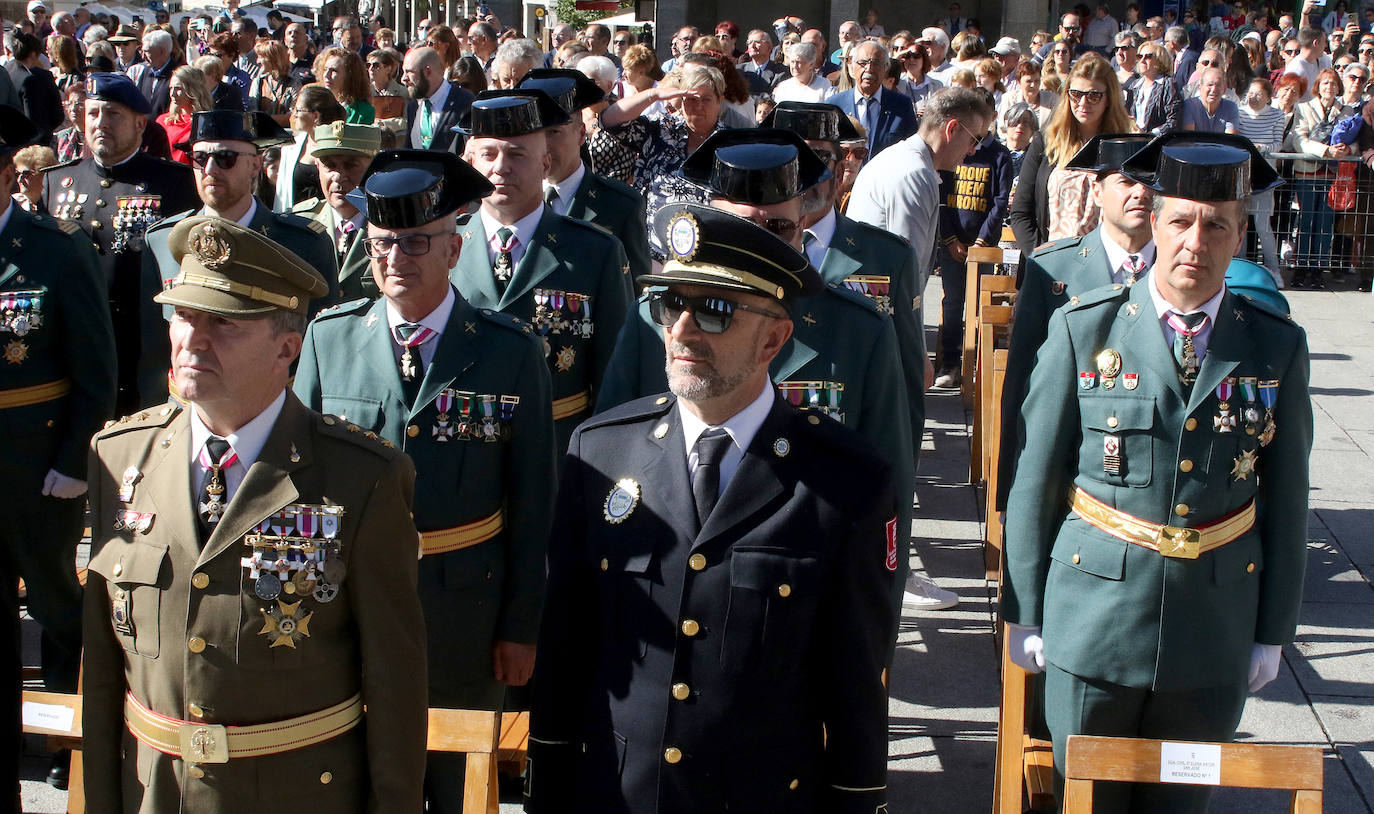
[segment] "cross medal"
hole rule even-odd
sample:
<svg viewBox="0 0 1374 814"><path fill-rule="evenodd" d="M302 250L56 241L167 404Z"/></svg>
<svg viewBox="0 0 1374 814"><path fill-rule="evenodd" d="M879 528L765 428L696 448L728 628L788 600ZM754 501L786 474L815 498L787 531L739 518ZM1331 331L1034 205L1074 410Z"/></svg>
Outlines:
<svg viewBox="0 0 1374 814"><path fill-rule="evenodd" d="M220 465L211 465L211 481L206 488L206 490L211 499L200 503L200 510L209 524L216 524L223 514L225 509L222 497L225 491L220 479Z"/></svg>

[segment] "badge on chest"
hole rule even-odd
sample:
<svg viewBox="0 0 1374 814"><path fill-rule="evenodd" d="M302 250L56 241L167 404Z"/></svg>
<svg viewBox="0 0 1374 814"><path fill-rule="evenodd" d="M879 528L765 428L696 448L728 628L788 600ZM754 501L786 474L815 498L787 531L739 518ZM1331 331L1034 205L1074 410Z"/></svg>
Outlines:
<svg viewBox="0 0 1374 814"><path fill-rule="evenodd" d="M243 543L248 553L240 561L254 596L270 605L260 608L264 626L258 633L269 638L271 647L286 646L294 649L301 640L309 637L309 620L314 611L306 603L327 604L336 598L346 571L340 534L344 508L336 505L290 504L261 523L244 537Z"/></svg>

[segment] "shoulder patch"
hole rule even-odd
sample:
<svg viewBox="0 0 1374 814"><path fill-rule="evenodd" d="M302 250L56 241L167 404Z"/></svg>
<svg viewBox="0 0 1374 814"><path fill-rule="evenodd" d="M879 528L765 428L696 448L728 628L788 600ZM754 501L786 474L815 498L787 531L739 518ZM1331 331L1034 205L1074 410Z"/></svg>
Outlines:
<svg viewBox="0 0 1374 814"><path fill-rule="evenodd" d="M342 316L359 314L368 307L372 305L374 301L366 298L360 298L353 300L339 303L321 310L314 319L317 320L328 319Z"/></svg>
<svg viewBox="0 0 1374 814"><path fill-rule="evenodd" d="M456 225L459 227L469 224L474 216L473 214L460 215L456 220Z"/></svg>
<svg viewBox="0 0 1374 814"><path fill-rule="evenodd" d="M316 234L323 234L327 231L325 225L314 219L307 219L306 227Z"/></svg>
<svg viewBox="0 0 1374 814"><path fill-rule="evenodd" d="M165 404L146 408L134 414L126 415L115 420L107 421L101 430L96 435L97 439L111 437L135 430L164 427L174 419L183 407L179 402L170 401Z"/></svg>
<svg viewBox="0 0 1374 814"><path fill-rule="evenodd" d="M1236 302L1243 302L1257 311L1287 323L1296 325L1291 314L1280 311L1275 305L1265 300L1248 295L1237 292Z"/></svg>
<svg viewBox="0 0 1374 814"><path fill-rule="evenodd" d="M54 221L59 229L64 233L69 235L74 234L80 231L80 227L76 222L67 220L61 220L57 221Z"/></svg>
<svg viewBox="0 0 1374 814"><path fill-rule="evenodd" d="M674 407L676 400L668 392L664 394L639 398L601 412L586 420L579 428L579 432L607 426L631 424L653 418L661 417Z"/></svg>
<svg viewBox="0 0 1374 814"><path fill-rule="evenodd" d="M479 314L489 322L514 331L525 333L526 322L518 317L489 309L480 309Z"/></svg>

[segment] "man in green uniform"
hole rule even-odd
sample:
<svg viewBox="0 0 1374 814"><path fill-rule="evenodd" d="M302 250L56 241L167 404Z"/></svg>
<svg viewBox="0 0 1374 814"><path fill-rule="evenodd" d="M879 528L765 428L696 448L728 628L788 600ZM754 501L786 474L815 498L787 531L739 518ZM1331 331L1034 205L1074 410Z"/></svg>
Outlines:
<svg viewBox="0 0 1374 814"><path fill-rule="evenodd" d="M521 320L487 309L477 309L456 292L448 277L463 242L455 232L456 212L491 192L491 183L455 155L434 151L400 150L380 153L366 178L368 232L362 237L382 300L358 301L324 311L308 330L294 388L311 407L342 416L402 448L416 464L418 485L413 514L423 542L418 586L429 636L429 702L433 707L501 709L506 686L524 686L532 671L545 579L545 553L557 479L549 377L542 344ZM462 811L463 756L435 752L430 756L425 789L431 813Z"/></svg>
<svg viewBox="0 0 1374 814"><path fill-rule="evenodd" d="M0 325L0 439L0 492L6 496L7 521L0 525L0 570L7 575L0 587L0 612L8 629L18 617L16 588L19 577L26 582L28 612L43 628L41 656L45 686L51 691L74 692L79 669L81 588L75 574L75 552L83 534L87 480L86 449L92 434L114 413L115 355L105 287L91 243L74 223L24 211L6 194L0 202ZM37 129L18 109L0 105L0 191L16 187L12 154L38 137ZM5 670L5 693L18 692L18 645L0 651ZM65 762L59 760L50 779L57 785L65 785ZM6 695L6 709L18 710L18 698Z"/></svg>
<svg viewBox="0 0 1374 814"><path fill-rule="evenodd" d="M176 308L170 324L173 376L186 405L168 402L123 419L96 436L91 451L93 553L85 599L84 743L87 811L156 814L162 812L420 812L426 723L424 623L416 590L417 535L409 514L415 470L406 456L358 425L309 410L287 389L289 371L300 349L309 300L329 290L319 272L259 233L224 219L194 216L177 223L167 238L181 270L157 301Z"/></svg>
<svg viewBox="0 0 1374 814"><path fill-rule="evenodd" d="M324 196L299 202L292 208L292 213L309 218L331 237L339 270L338 275L341 301L363 298L376 299L377 292L372 280L371 263L361 245L366 229L365 203L359 187L369 165L380 149L381 129L376 126L335 122L329 125L317 128L311 153L318 165Z"/></svg>
<svg viewBox="0 0 1374 814"><path fill-rule="evenodd" d="M537 90L484 91L463 116L458 127L468 136L463 158L492 182L496 190L483 199L479 212L457 221L463 248L451 275L460 294L476 307L491 309L523 319L543 340L552 379L553 414L559 455L565 450L573 429L589 414L632 298L628 262L620 240L584 222L558 215L543 202L543 180L550 166L545 128L568 123L569 117L547 94Z"/></svg>
<svg viewBox="0 0 1374 814"><path fill-rule="evenodd" d="M1232 739L1247 697L1277 675L1281 647L1294 636L1303 585L1312 426L1306 335L1284 315L1225 288L1225 270L1244 238L1247 198L1280 182L1250 142L1235 135L1181 133L1159 137L1125 163L1123 173L1155 190L1152 219L1157 256L1150 274L1133 287L1118 283L1086 293L1052 316L1021 413L1019 462L1007 509L1006 567L1002 610L1011 658L1028 671L1045 671L1045 712L1060 772L1071 733L1223 742ZM1102 789L1099 811L1205 811L1207 788L1166 784Z"/></svg>
<svg viewBox="0 0 1374 814"><path fill-rule="evenodd" d="M545 129L550 159L550 168L544 180L545 201L555 213L589 222L621 240L630 264L630 273L634 279L650 271L651 265L647 233L646 203L642 195L626 184L594 172L583 159L582 151L587 139L583 110L601 102L606 95L589 77L577 70L558 68L538 68L527 73L517 86L521 89L536 89L547 93L570 117L569 122Z"/></svg>

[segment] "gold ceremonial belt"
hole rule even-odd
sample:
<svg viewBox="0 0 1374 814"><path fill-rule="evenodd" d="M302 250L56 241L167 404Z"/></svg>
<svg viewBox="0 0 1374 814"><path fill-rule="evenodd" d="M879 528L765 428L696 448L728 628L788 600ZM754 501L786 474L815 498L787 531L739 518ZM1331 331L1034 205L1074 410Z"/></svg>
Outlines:
<svg viewBox="0 0 1374 814"><path fill-rule="evenodd" d="M1196 528L1184 528L1154 523L1117 510L1096 499L1080 488L1076 488L1069 502L1073 512L1091 525L1121 540L1153 550L1167 557L1189 559L1195 559L1203 553L1223 546L1241 537L1253 527L1257 515L1253 498L1238 510L1212 523Z"/></svg>
<svg viewBox="0 0 1374 814"><path fill-rule="evenodd" d="M26 387L0 390L0 409L23 407L41 403L63 397L71 391L71 379L64 378L53 382Z"/></svg>
<svg viewBox="0 0 1374 814"><path fill-rule="evenodd" d="M141 705L130 692L125 699L125 716L128 729L140 741L159 751L193 763L227 763L231 758L258 757L300 749L330 740L357 726L363 715L363 703L359 694L318 712L274 722L248 726L231 726L184 721L160 715Z"/></svg>
<svg viewBox="0 0 1374 814"><path fill-rule="evenodd" d="M555 421L574 416L589 408L589 396L587 391L582 391L571 396L554 400L552 404L552 414Z"/></svg>
<svg viewBox="0 0 1374 814"><path fill-rule="evenodd" d="M494 538L504 528L503 513L501 509L488 516L453 528L420 532L422 556L432 556L461 550Z"/></svg>

